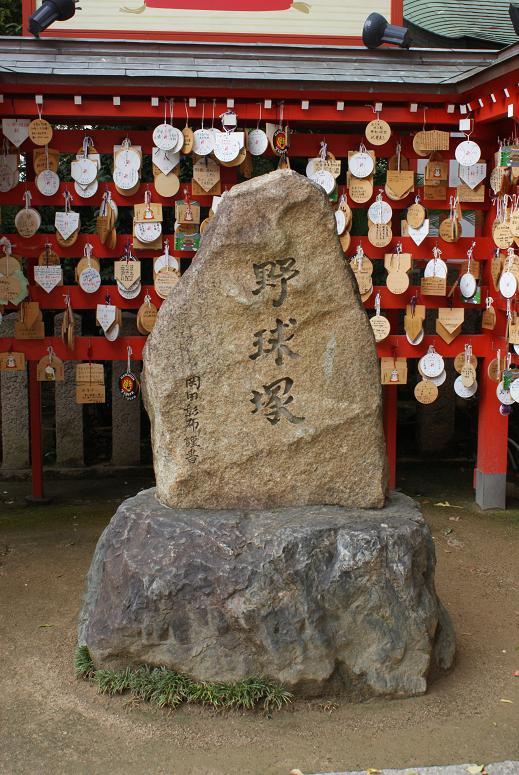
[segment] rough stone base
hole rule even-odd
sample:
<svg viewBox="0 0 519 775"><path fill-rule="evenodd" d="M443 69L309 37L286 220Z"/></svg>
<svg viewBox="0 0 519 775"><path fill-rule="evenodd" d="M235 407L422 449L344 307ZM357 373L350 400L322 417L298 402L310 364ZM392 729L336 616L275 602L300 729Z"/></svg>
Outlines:
<svg viewBox="0 0 519 775"><path fill-rule="evenodd" d="M167 509L156 500L154 489L123 502L100 539L88 577L79 630L79 644L88 646L96 667L117 667L144 663L168 667L198 680L233 681L254 676L268 677L303 696L340 692L355 700L377 695L401 696L422 694L434 672L452 667L455 648L452 624L434 589L435 553L431 534L415 501L393 492L383 510L344 509L339 507L303 507L264 511L224 511Z"/></svg>

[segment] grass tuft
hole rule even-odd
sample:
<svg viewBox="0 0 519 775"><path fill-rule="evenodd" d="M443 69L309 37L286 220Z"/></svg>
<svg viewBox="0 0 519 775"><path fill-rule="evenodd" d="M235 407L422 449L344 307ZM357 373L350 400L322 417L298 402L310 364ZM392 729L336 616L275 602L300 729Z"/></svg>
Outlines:
<svg viewBox="0 0 519 775"><path fill-rule="evenodd" d="M95 672L95 668L87 646L78 646L75 653L74 667L77 678L91 679Z"/></svg>
<svg viewBox="0 0 519 775"><path fill-rule="evenodd" d="M96 670L86 646L81 646L76 649L75 664L76 676L90 681L96 686L99 693L113 696L128 693L137 701L145 701L158 707L174 709L185 703L196 703L218 710L230 709L249 710L261 707L266 711L278 710L292 702L293 695L278 684L267 679L254 678L232 683L197 682L184 675L179 674L164 667L156 668L145 666L120 670Z"/></svg>

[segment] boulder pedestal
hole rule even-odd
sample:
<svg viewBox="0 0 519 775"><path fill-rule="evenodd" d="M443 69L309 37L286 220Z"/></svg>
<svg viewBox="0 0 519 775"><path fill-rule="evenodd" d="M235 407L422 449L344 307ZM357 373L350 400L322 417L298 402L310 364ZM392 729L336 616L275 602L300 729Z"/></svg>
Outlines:
<svg viewBox="0 0 519 775"><path fill-rule="evenodd" d="M102 535L90 569L80 621L79 643L88 647L97 668L145 664L164 666L198 680L234 681L255 676L272 678L302 697L338 692L353 700L374 696L410 696L425 693L430 677L452 665L455 647L452 626L434 588L435 553L431 534L416 503L402 494L392 493L383 509L366 510L331 506L308 506L259 511L171 509L160 504L150 489L123 503Z"/></svg>

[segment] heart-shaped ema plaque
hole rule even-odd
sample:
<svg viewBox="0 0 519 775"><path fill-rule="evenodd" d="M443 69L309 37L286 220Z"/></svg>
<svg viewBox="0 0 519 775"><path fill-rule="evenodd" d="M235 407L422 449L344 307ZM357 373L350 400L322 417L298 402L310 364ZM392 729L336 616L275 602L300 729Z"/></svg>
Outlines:
<svg viewBox="0 0 519 775"><path fill-rule="evenodd" d="M180 159L180 153L171 151L164 150L154 146L152 153L152 161L164 175L168 175L179 163Z"/></svg>
<svg viewBox="0 0 519 775"><path fill-rule="evenodd" d="M408 225L408 234L418 247L422 243L429 233L429 219L425 219L421 226L418 228L414 228Z"/></svg>
<svg viewBox="0 0 519 775"><path fill-rule="evenodd" d="M29 136L29 131L30 119L8 119L4 118L2 121L2 130L5 137L16 147L20 147Z"/></svg>
<svg viewBox="0 0 519 775"><path fill-rule="evenodd" d="M470 189L474 190L481 182L485 180L487 172L487 166L486 162L480 162L470 166L460 165L459 170L459 178L468 185Z"/></svg>
<svg viewBox="0 0 519 775"><path fill-rule="evenodd" d="M63 211L55 213L55 227L56 229L64 240L68 240L79 228L79 213L71 211L67 212Z"/></svg>
<svg viewBox="0 0 519 775"><path fill-rule="evenodd" d="M49 294L53 289L61 284L63 279L63 275L61 266L34 266L34 278L36 283L44 290Z"/></svg>
<svg viewBox="0 0 519 775"><path fill-rule="evenodd" d="M71 162L71 175L74 181L75 181L82 186L87 186L93 182L97 176L97 165L89 159L83 159Z"/></svg>
<svg viewBox="0 0 519 775"><path fill-rule="evenodd" d="M210 191L220 180L220 167L215 160L207 157L198 160L193 167L193 178L204 191Z"/></svg>
<svg viewBox="0 0 519 775"><path fill-rule="evenodd" d="M97 307L96 318L97 316L97 321L105 333L107 332L114 323L116 319L117 312L117 308L113 305L105 304L98 304Z"/></svg>

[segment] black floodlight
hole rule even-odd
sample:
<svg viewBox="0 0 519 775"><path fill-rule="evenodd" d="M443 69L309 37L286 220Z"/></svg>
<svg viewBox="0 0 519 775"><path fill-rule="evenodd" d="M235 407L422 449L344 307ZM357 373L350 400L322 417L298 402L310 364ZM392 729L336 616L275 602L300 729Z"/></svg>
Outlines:
<svg viewBox="0 0 519 775"><path fill-rule="evenodd" d="M35 37L39 37L40 33L44 31L56 21L65 21L73 17L76 11L76 4L77 0L44 0L40 8L33 14L29 17L29 30Z"/></svg>
<svg viewBox="0 0 519 775"><path fill-rule="evenodd" d="M510 2L509 11L509 15L512 22L515 33L519 36L519 6L516 4Z"/></svg>
<svg viewBox="0 0 519 775"><path fill-rule="evenodd" d="M375 49L384 43L392 44L404 48L409 48L411 43L408 29L404 27L390 24L381 14L374 12L369 15L365 22L362 36L364 45L370 49Z"/></svg>

